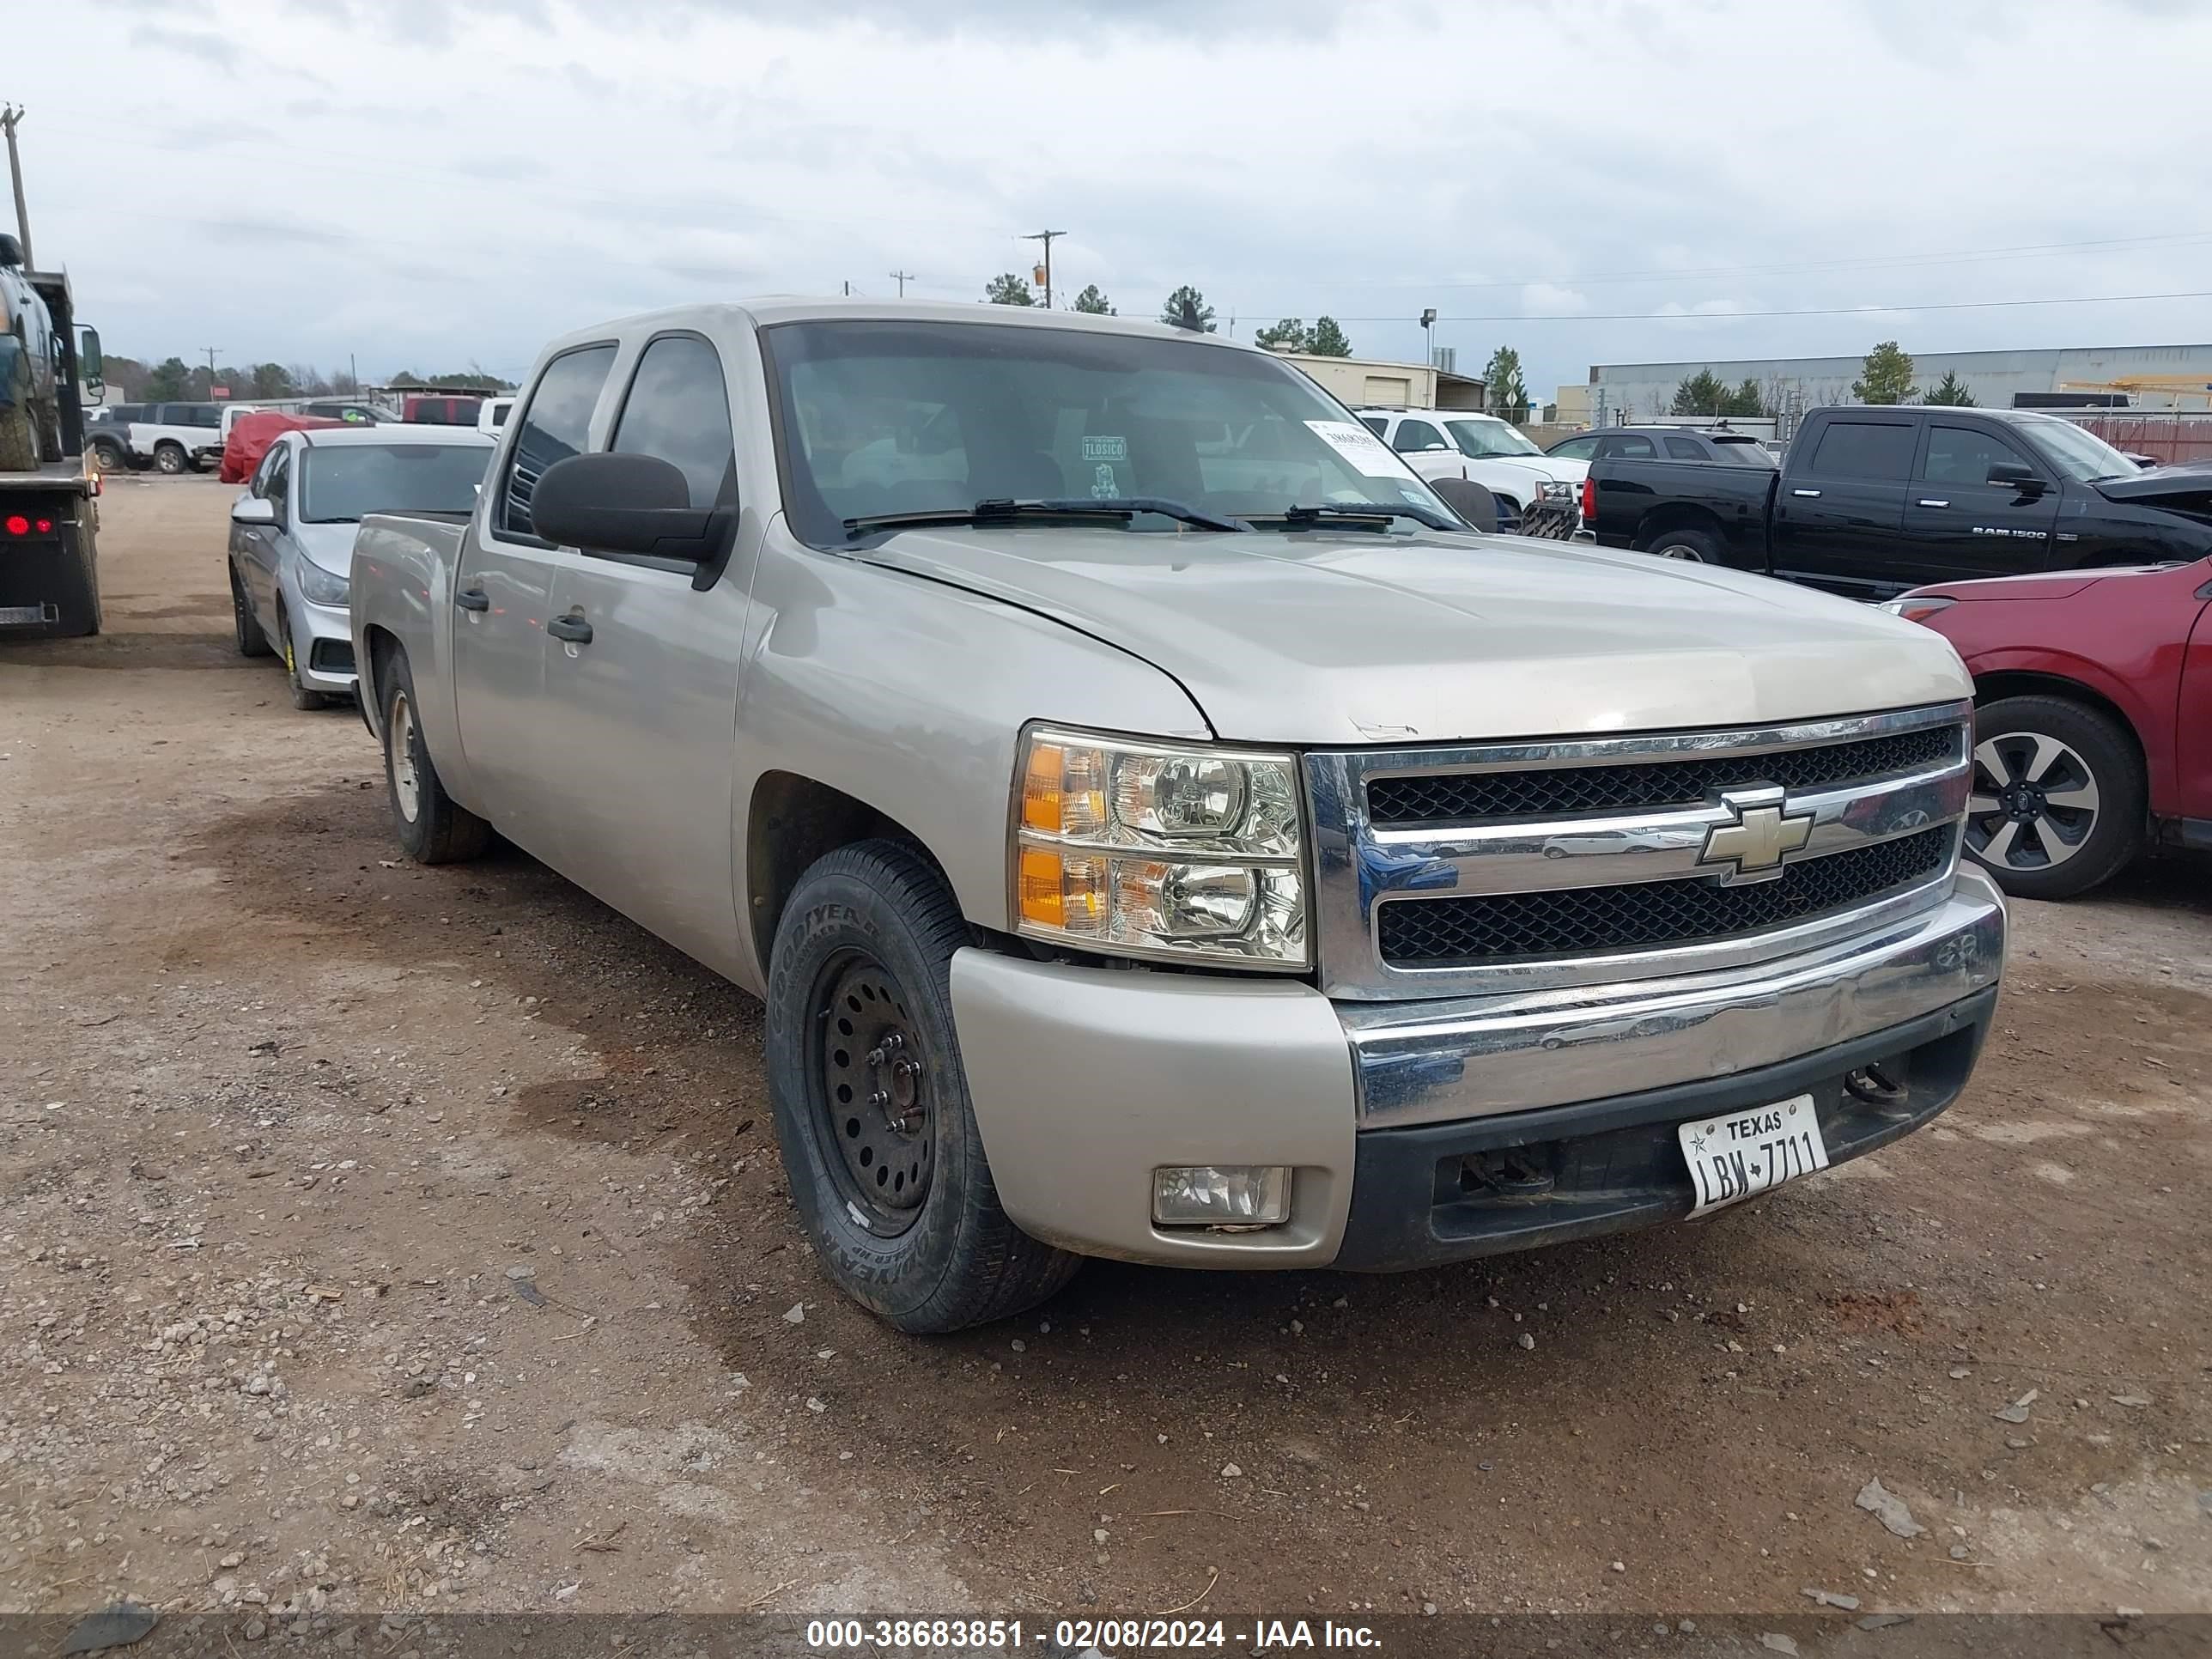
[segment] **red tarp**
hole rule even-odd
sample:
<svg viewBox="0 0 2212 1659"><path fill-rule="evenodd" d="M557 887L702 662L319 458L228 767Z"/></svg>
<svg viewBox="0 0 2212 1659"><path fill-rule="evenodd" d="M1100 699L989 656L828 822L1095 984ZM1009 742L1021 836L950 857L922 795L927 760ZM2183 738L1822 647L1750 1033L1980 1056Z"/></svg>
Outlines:
<svg viewBox="0 0 2212 1659"><path fill-rule="evenodd" d="M290 430L345 426L347 422L332 418L292 415L275 410L241 415L235 420L225 445L218 478L224 483L242 483L249 479L277 435Z"/></svg>

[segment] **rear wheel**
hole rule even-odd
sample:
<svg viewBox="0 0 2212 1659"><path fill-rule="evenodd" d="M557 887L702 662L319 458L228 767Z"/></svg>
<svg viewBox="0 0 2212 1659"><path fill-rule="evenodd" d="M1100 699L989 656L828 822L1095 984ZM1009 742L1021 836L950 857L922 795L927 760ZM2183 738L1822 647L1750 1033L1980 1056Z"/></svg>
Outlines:
<svg viewBox="0 0 2212 1659"><path fill-rule="evenodd" d="M778 1134L792 1194L818 1257L842 1289L897 1328L922 1334L947 1332L1011 1316L1041 1301L1067 1282L1080 1260L1027 1236L1007 1217L998 1198L970 1103L952 1018L948 974L953 953L971 940L955 900L930 862L908 845L878 840L829 854L805 874L783 911L771 955L768 1056Z"/></svg>
<svg viewBox="0 0 2212 1659"><path fill-rule="evenodd" d="M423 740L416 714L417 703L408 659L400 651L386 665L381 680L384 748L388 793L398 839L407 854L420 864L430 865L467 860L482 855L492 841L489 823L455 803L444 789Z"/></svg>
<svg viewBox="0 0 2212 1659"><path fill-rule="evenodd" d="M2009 893L2033 898L2062 898L2078 895L2107 880L2138 854L2145 842L2147 787L2143 762L2132 734L2104 712L2077 702L2048 695L1999 699L1976 711L1973 776L1966 817L1965 849Z"/></svg>
<svg viewBox="0 0 2212 1659"><path fill-rule="evenodd" d="M1717 538L1709 532L1693 527L1680 527L1664 531L1650 537L1646 550L1658 557L1688 562L1721 563L1721 548Z"/></svg>

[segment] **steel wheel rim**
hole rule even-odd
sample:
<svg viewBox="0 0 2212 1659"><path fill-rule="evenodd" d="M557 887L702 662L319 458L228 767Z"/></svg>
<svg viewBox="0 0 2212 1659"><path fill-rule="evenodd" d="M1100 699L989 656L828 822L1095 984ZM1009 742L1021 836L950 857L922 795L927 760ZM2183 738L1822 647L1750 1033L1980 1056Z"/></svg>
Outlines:
<svg viewBox="0 0 2212 1659"><path fill-rule="evenodd" d="M836 1148L836 1158L826 1161L847 1214L876 1237L897 1237L918 1222L933 1181L936 1121L933 1057L925 1049L902 989L882 963L863 951L848 951L827 963L817 981L817 1030L809 1059L810 1086L822 1132Z"/></svg>
<svg viewBox="0 0 2212 1659"><path fill-rule="evenodd" d="M1969 851L1984 863L2023 873L2052 869L2069 860L2087 844L2099 821L2100 794L2094 773L2076 749L2045 733L2018 731L1993 737L1975 744L1973 780L1967 805L1966 840Z"/></svg>
<svg viewBox="0 0 2212 1659"><path fill-rule="evenodd" d="M415 725L410 702L404 690L395 694L388 723L387 748L394 800L403 817L410 823L416 821L419 811L421 784L412 755Z"/></svg>

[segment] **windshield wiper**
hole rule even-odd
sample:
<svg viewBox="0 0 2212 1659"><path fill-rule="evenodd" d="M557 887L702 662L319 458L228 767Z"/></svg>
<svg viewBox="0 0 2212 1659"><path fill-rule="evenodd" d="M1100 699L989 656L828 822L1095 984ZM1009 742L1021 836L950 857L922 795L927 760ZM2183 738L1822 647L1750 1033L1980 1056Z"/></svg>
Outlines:
<svg viewBox="0 0 2212 1659"><path fill-rule="evenodd" d="M1251 532L1255 526L1241 519L1216 514L1168 498L1146 496L1104 498L983 499L966 509L950 507L854 517L842 521L848 539L868 532L948 525L993 526L1008 524L1024 518L1062 520L1108 519L1126 524L1144 513L1167 517L1201 529L1228 532Z"/></svg>
<svg viewBox="0 0 2212 1659"><path fill-rule="evenodd" d="M1427 527L1440 530L1463 530L1466 526L1430 509L1408 503L1361 501L1290 506L1279 517L1293 527L1312 527L1325 517L1386 521L1398 518L1412 519Z"/></svg>

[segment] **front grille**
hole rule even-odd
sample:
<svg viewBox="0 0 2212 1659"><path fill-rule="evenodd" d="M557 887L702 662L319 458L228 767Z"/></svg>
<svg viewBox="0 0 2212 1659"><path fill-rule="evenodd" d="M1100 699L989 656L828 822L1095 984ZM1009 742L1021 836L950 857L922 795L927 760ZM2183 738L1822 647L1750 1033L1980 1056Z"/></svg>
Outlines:
<svg viewBox="0 0 2212 1659"><path fill-rule="evenodd" d="M1950 856L1954 828L1946 824L1902 838L1793 863L1772 880L1727 887L1700 878L1681 878L1565 890L1393 901L1377 907L1382 958L1396 968L1447 968L1567 956L1590 956L1695 944L1771 929L1856 907L1937 875Z"/></svg>
<svg viewBox="0 0 2212 1659"><path fill-rule="evenodd" d="M1758 784L1777 785L1795 791L1836 787L1958 761L1960 756L1960 727L1941 726L1858 740L1790 750L1569 768L1372 778L1367 782L1368 816L1377 826L1395 828L1694 805L1721 789Z"/></svg>

